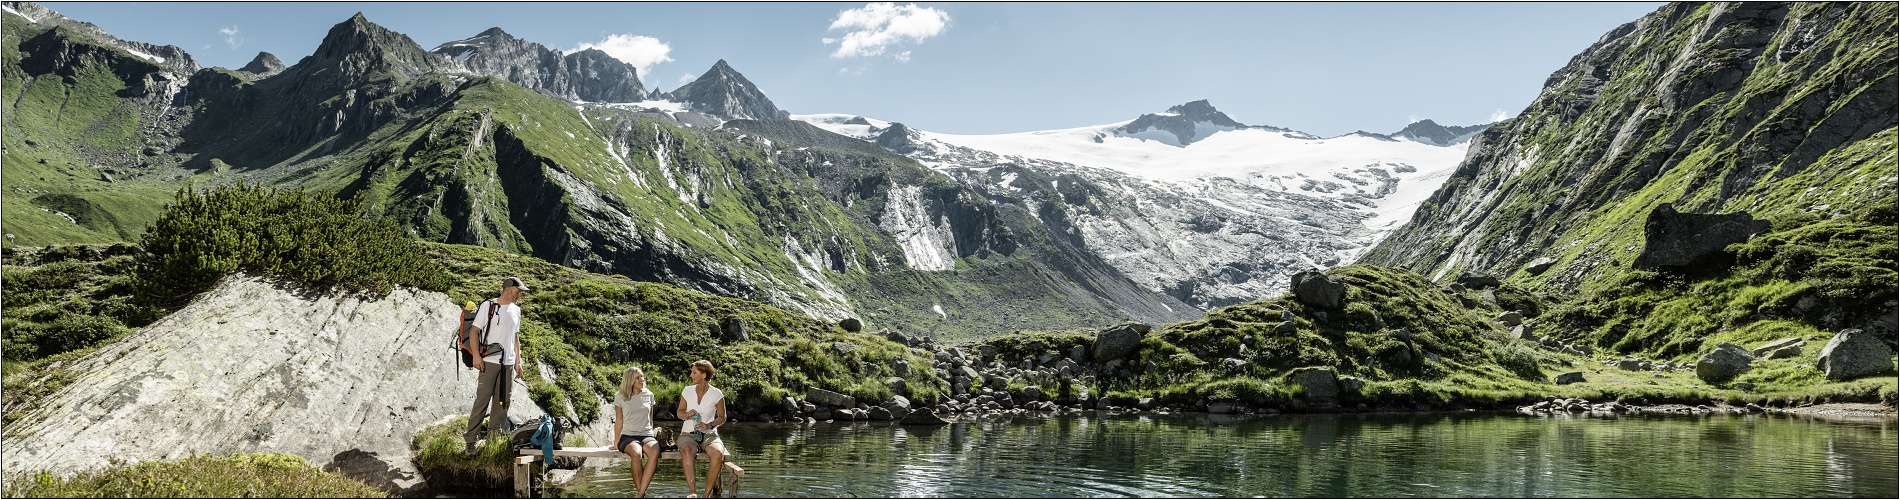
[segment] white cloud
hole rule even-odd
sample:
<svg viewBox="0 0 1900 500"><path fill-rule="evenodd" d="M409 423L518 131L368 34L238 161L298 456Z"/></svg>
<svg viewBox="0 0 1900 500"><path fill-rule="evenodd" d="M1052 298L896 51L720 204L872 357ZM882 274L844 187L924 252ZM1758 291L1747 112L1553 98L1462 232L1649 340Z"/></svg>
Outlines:
<svg viewBox="0 0 1900 500"><path fill-rule="evenodd" d="M1500 107L1490 116L1490 122L1499 122L1513 117Z"/></svg>
<svg viewBox="0 0 1900 500"><path fill-rule="evenodd" d="M901 47L907 43L919 43L944 32L950 19L946 11L909 4L900 7L888 2L866 4L863 8L842 10L827 30L847 30L842 38L821 38L822 43L839 45L831 56L835 58L876 56L884 54L889 47ZM910 55L908 51L892 56L906 62Z"/></svg>
<svg viewBox="0 0 1900 500"><path fill-rule="evenodd" d="M670 45L654 37L628 34L612 34L598 42L583 43L566 53L572 53L588 49L598 49L619 60L635 67L639 78L647 79L651 69L658 64L674 61L668 55L671 49Z"/></svg>
<svg viewBox="0 0 1900 500"><path fill-rule="evenodd" d="M897 61L902 62L909 62L912 52L910 51L904 51L893 56Z"/></svg>
<svg viewBox="0 0 1900 500"><path fill-rule="evenodd" d="M687 72L682 74L678 81L676 86L683 86L692 82L696 80L697 76L689 72Z"/></svg>
<svg viewBox="0 0 1900 500"><path fill-rule="evenodd" d="M224 38L225 42L230 49L235 49L244 44L249 39L246 37L242 37L239 28L235 26L220 28L219 32Z"/></svg>
<svg viewBox="0 0 1900 500"><path fill-rule="evenodd" d="M1415 115L1408 115L1408 122L1407 120L1408 125L1419 122L1419 118Z"/></svg>

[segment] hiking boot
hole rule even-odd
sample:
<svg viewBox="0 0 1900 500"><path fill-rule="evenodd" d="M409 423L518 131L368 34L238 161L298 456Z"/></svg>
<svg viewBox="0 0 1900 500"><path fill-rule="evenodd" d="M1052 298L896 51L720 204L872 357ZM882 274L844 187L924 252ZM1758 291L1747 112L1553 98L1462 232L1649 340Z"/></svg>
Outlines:
<svg viewBox="0 0 1900 500"><path fill-rule="evenodd" d="M466 458L474 458L476 454L476 444L471 442L469 443L465 443L465 447L463 453Z"/></svg>

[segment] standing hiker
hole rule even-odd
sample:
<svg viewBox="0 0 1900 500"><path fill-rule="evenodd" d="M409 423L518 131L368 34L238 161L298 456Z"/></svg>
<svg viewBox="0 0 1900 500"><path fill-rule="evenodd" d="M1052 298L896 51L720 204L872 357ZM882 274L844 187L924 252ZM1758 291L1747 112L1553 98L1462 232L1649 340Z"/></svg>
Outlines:
<svg viewBox="0 0 1900 500"><path fill-rule="evenodd" d="M500 435L503 424L507 419L507 405L513 380L506 375L512 371L513 378L522 378L522 369L519 362L520 345L518 335L521 324L521 311L516 303L528 288L518 277L508 277L503 280L499 297L481 304L473 321L475 331L470 337L485 345L465 345L474 359L473 368L479 372L477 388L464 437L466 455L473 456L477 441L480 437L484 416L488 419L487 429L490 436Z"/></svg>

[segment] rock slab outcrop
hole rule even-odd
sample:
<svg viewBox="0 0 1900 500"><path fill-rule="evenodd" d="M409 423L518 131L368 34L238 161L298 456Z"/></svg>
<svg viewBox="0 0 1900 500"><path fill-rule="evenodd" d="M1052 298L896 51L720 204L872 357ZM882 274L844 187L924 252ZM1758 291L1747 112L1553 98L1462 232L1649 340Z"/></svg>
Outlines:
<svg viewBox="0 0 1900 500"><path fill-rule="evenodd" d="M409 459L412 436L427 425L469 412L476 378L451 356L448 333L460 310L445 294L399 289L376 301L349 295L322 295L262 278L233 275L180 310L64 368L73 374L72 380L10 426L4 446L4 464L7 471L49 470L61 474L104 467L111 456L131 462L185 458L192 453L278 452L302 456L313 465L343 472L397 494L413 493L419 482ZM529 400L526 389L518 385L511 398L511 416L523 418L544 413Z"/></svg>

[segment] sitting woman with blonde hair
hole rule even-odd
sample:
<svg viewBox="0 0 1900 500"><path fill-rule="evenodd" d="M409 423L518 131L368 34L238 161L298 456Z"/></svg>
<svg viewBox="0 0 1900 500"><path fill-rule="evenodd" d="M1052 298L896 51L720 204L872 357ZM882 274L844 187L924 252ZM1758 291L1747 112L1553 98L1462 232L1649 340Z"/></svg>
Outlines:
<svg viewBox="0 0 1900 500"><path fill-rule="evenodd" d="M628 455L631 460L630 466L638 497L644 497L657 468L660 452L653 426L654 395L647 389L644 372L635 365L624 372L622 383L616 395L614 424L617 441L615 449Z"/></svg>

